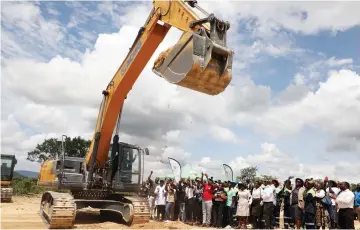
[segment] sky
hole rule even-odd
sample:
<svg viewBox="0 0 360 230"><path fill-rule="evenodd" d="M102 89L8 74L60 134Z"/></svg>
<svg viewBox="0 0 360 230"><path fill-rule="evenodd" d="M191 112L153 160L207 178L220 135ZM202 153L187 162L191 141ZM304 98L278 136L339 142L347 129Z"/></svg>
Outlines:
<svg viewBox="0 0 360 230"><path fill-rule="evenodd" d="M150 148L150 156L146 156L145 175L153 169L155 176L172 174L167 157L172 157L198 173L205 172L216 177L224 177L222 164L230 164L236 176L243 167L257 166L260 174L272 175L282 180L289 176L323 178L327 176L332 179L359 182L360 166L360 62L359 50L360 28L359 2L281 2L199 1L201 7L232 24L227 35L229 48L234 50L232 82L223 93L215 96L206 95L171 84L153 73L151 68L159 53L175 44L182 32L173 27L152 57L136 82L126 99L120 125L120 140ZM58 2L23 2L2 2L1 17L1 153L16 154L18 161L16 169L38 171L41 165L26 160L27 152L47 138L55 137L60 139L63 134L71 137L79 136L90 139L93 134L99 107L102 98L101 93L122 63L140 28L144 23L152 7L152 1Z"/></svg>

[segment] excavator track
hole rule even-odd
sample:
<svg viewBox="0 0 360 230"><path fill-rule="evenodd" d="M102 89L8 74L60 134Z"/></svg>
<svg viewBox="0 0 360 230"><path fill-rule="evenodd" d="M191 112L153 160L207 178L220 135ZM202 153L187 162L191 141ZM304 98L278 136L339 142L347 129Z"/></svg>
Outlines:
<svg viewBox="0 0 360 230"><path fill-rule="evenodd" d="M9 187L3 186L1 188L1 202L12 202L13 190L14 189Z"/></svg>
<svg viewBox="0 0 360 230"><path fill-rule="evenodd" d="M132 213L131 212L132 218L131 225L136 224L141 224L149 222L150 218L150 210L149 205L146 199L138 196L125 196L124 198L128 200L132 204L133 208Z"/></svg>
<svg viewBox="0 0 360 230"><path fill-rule="evenodd" d="M47 228L54 229L61 229L72 228L76 215L76 205L73 198L70 194L47 191L43 194L40 206L40 215Z"/></svg>

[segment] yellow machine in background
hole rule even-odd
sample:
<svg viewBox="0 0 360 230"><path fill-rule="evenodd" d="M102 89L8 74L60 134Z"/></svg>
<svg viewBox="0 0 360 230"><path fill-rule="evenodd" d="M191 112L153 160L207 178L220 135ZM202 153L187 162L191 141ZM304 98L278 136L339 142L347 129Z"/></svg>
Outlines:
<svg viewBox="0 0 360 230"><path fill-rule="evenodd" d="M46 161L42 164L38 180L38 185L53 188L61 188L68 189L72 193L61 193L49 191L43 194L41 201L40 213L45 223L51 228L71 228L76 215L76 210L89 206L100 210L100 214L115 213L127 224L142 223L146 222L150 219L148 201L138 195L143 176L144 154L149 154L148 149L126 143L119 142L120 122L122 107L128 93L157 48L172 26L183 31L183 35L175 45L160 54L153 67L153 72L171 83L203 93L210 95L216 95L224 91L231 81L233 51L226 46L226 36L230 24L219 19L212 14L208 14L197 5L196 1L179 1L154 1L152 9L144 25L140 30L127 56L107 87L102 93L103 99L100 107L94 135L88 152L85 158L67 157L64 151L59 159L53 159ZM191 8L196 8L206 14L206 18L199 18Z"/></svg>
<svg viewBox="0 0 360 230"><path fill-rule="evenodd" d="M1 202L11 202L12 200L13 193L12 182L14 170L15 165L17 164L17 160L15 156L16 155L13 155L1 154Z"/></svg>

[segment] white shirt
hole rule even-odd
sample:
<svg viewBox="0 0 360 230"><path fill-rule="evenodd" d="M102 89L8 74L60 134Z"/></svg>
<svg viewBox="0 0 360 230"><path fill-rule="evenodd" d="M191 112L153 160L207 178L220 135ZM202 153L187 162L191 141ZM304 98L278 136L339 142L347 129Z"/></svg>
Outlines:
<svg viewBox="0 0 360 230"><path fill-rule="evenodd" d="M354 207L354 198L355 196L353 192L348 189L344 190L346 191L343 191L337 196L336 201L337 204L339 209L352 208Z"/></svg>
<svg viewBox="0 0 360 230"><path fill-rule="evenodd" d="M252 194L252 198L255 199L261 198L261 193L262 189L259 187L258 189L254 188Z"/></svg>
<svg viewBox="0 0 360 230"><path fill-rule="evenodd" d="M317 198L321 198L321 199L325 197L325 191L322 189L318 190L317 190L315 195Z"/></svg>
<svg viewBox="0 0 360 230"><path fill-rule="evenodd" d="M338 195L340 191L340 189L336 187L333 187L331 188L335 195ZM337 205L336 204L336 200L332 198L331 197L332 205L333 206ZM329 194L329 188L326 188L326 194Z"/></svg>
<svg viewBox="0 0 360 230"><path fill-rule="evenodd" d="M263 200L263 202L275 202L274 191L273 187L268 185L268 186L265 187L261 196Z"/></svg>
<svg viewBox="0 0 360 230"><path fill-rule="evenodd" d="M159 185L158 185L155 190L156 198L156 202L155 200L156 205L166 205L166 198L165 193L166 195L165 186L164 184L162 187Z"/></svg>
<svg viewBox="0 0 360 230"><path fill-rule="evenodd" d="M194 188L192 187L186 187L185 189L185 193L187 198L190 199L194 197Z"/></svg>

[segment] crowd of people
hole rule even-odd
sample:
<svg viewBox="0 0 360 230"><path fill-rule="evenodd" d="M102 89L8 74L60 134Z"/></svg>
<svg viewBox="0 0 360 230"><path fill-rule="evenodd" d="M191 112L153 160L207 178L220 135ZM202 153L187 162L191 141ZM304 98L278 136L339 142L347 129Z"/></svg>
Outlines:
<svg viewBox="0 0 360 230"><path fill-rule="evenodd" d="M326 228L333 229L354 229L354 219L360 220L360 183L355 192L351 191L349 182L337 182L329 180L315 180L311 178L304 181L300 178L296 178L294 186L289 178L280 184L278 180L236 181L215 181L206 174L202 174L200 178L193 180L183 178L177 183L171 179L151 179L152 172L142 187L142 193L148 197L152 220L166 222L179 220L187 224L207 227L224 228L254 228L258 229L291 228L322 229Z"/></svg>

